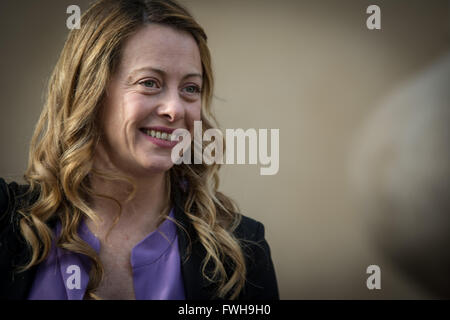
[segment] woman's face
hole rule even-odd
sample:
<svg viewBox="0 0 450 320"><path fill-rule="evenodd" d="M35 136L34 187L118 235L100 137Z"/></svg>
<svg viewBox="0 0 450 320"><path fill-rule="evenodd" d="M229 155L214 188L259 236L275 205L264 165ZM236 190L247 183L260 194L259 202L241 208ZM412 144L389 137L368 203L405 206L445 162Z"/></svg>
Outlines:
<svg viewBox="0 0 450 320"><path fill-rule="evenodd" d="M180 128L189 130L193 137L193 122L200 119L201 109L202 67L199 49L194 39L189 33L177 30L167 26L156 24L150 24L142 28L125 42L119 67L108 86L101 120L103 131L101 148L115 167L124 172L142 177L147 173L155 173L169 170L173 165L171 158L173 143L162 140L172 130ZM152 137L152 129L156 136Z"/></svg>

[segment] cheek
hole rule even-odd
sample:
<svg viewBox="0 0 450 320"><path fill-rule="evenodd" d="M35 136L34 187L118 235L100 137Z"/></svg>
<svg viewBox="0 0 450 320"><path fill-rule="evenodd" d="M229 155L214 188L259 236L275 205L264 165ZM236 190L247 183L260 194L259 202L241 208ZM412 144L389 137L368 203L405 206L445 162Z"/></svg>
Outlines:
<svg viewBox="0 0 450 320"><path fill-rule="evenodd" d="M200 103L190 107L186 112L186 117L188 129L192 132L194 127L194 121L200 121L201 119L201 103Z"/></svg>
<svg viewBox="0 0 450 320"><path fill-rule="evenodd" d="M116 118L115 124L116 122L115 129L118 131L114 134L133 134L139 124L146 116L146 108L143 106L148 105L148 103L145 98L141 95L131 92L124 95L120 100L121 102L114 111L115 115L112 116Z"/></svg>
<svg viewBox="0 0 450 320"><path fill-rule="evenodd" d="M123 116L118 107L119 105L109 102L104 105L102 123L103 131L106 135L110 141L117 133L120 128L121 124L123 120Z"/></svg>
<svg viewBox="0 0 450 320"><path fill-rule="evenodd" d="M104 122L103 120L104 130L110 140L118 142L128 138L129 134L133 133L140 120L145 117L145 108L141 107L145 105L145 99L135 94L130 93L122 96L117 96L113 99L109 100L105 107Z"/></svg>
<svg viewBox="0 0 450 320"><path fill-rule="evenodd" d="M123 96L123 105L122 109L123 117L125 123L133 123L137 124L140 120L144 119L148 111L145 110L148 108L144 107L150 105L147 97L137 93L131 92Z"/></svg>

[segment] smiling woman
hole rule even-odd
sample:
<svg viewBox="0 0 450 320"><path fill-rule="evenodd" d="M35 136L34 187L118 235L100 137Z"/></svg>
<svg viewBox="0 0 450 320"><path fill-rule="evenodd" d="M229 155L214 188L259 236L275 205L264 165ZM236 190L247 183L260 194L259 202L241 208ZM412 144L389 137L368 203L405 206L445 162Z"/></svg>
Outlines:
<svg viewBox="0 0 450 320"><path fill-rule="evenodd" d="M173 164L170 153L176 144L170 138L174 130L183 129L193 133L195 121L202 121L203 130L214 128L216 123L210 108L213 86L211 59L204 31L187 11L176 2L159 0L102 0L97 2L83 15L80 28L71 31L50 80L46 102L31 143L29 165L24 177L29 184L21 185L0 179L0 242L8 244L0 247L0 297L12 299L278 299L278 289L269 247L264 237L264 225L240 214L231 199L219 192L218 164Z"/></svg>
<svg viewBox="0 0 450 320"><path fill-rule="evenodd" d="M145 177L145 182L150 181L146 176L154 172L159 176L172 167L171 158L171 147L173 142L162 141L162 136L176 129L186 129L193 133L194 120L201 120L201 107L202 65L199 49L193 37L187 32L166 25L151 23L140 29L125 42L121 61L107 88L101 118L101 123L104 130L104 138L99 145L105 147L99 154L108 156L115 168L119 168L128 173L133 172L136 177ZM151 137L146 133L154 129L156 137Z"/></svg>

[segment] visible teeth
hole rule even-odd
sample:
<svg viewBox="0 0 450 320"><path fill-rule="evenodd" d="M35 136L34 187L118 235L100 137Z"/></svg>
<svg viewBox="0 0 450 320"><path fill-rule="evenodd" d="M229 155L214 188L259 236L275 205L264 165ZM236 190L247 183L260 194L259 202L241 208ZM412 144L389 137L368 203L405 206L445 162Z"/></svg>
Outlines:
<svg viewBox="0 0 450 320"><path fill-rule="evenodd" d="M145 132L148 136L155 137L162 140L171 141L171 139L172 135L165 132L161 132L153 130L145 130Z"/></svg>

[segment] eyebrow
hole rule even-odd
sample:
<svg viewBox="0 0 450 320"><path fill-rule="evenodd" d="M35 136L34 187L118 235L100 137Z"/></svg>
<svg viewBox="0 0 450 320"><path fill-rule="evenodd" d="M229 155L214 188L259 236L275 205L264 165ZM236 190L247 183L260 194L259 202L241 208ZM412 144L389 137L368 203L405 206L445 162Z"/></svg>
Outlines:
<svg viewBox="0 0 450 320"><path fill-rule="evenodd" d="M149 67L142 67L144 68L139 68L132 71L130 73L128 77L128 81L129 80L135 77L135 75L141 72L146 71L152 71L156 73L157 73L163 77L167 76L167 73L163 70L157 68ZM191 73L184 75L182 79L183 80L190 77L198 77L201 79L203 79L202 74L196 73Z"/></svg>

